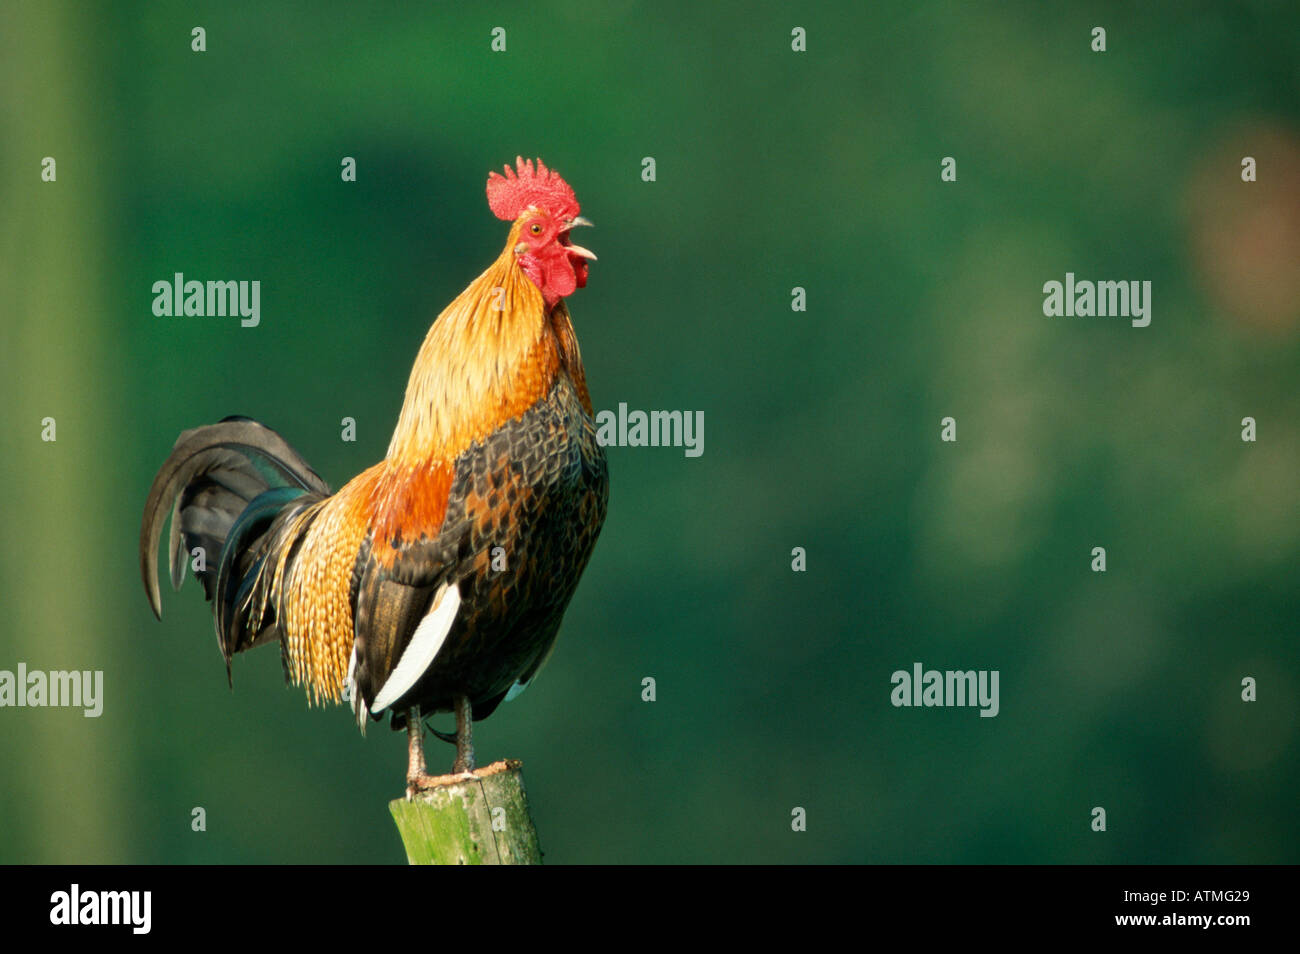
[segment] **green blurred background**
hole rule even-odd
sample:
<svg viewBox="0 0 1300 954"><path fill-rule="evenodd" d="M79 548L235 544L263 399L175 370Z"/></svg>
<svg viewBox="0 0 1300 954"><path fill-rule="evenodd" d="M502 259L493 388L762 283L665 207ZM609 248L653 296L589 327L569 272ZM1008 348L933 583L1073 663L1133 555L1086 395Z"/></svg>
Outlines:
<svg viewBox="0 0 1300 954"><path fill-rule="evenodd" d="M543 157L575 186L600 260L571 304L596 407L704 410L706 451L695 460L672 448L608 448L613 490L608 521L543 678L476 730L479 758L520 757L548 862L1296 862L1300 416L1300 13L1294 4L853 4L529 3L411 11L407 5L9 3L0 9L0 307L3 311L4 526L0 668L104 669L106 711L0 709L0 862L403 862L386 803L403 789L404 737L375 725L363 740L344 707L310 710L268 647L236 660L230 692L199 586L164 592L164 621L152 619L135 566L140 513L151 479L180 430L242 412L279 429L335 487L384 455L414 354L433 316L499 253L507 229L485 207L485 175L519 154ZM1043 318L1041 286L1070 270L1081 278L1152 280L1152 324ZM153 317L151 284L179 270L191 278L261 280L262 323ZM929 668L1001 670L1001 711L892 708L890 674L919 661ZM939 442L940 418L957 418L958 443ZM1243 676L1259 680L1259 702L1239 701ZM940 182L941 157L957 158L958 182ZM808 312L791 312L791 287L807 288ZM1108 573L1088 569L1096 545L1107 547ZM40 182L43 156L57 158L57 183ZM1092 807L1108 810L1108 832L1089 830ZM1241 442L1242 417L1258 420L1258 443ZM357 158L357 182L340 181L341 157ZM57 443L40 441L42 417L57 418ZM1107 53L1090 50L1092 27L1107 28ZM807 53L791 52L792 27L807 29ZM1257 158L1258 182L1240 181L1245 155ZM340 441L342 417L357 419L357 442ZM657 679L657 702L641 702L642 677ZM792 807L807 808L807 832L791 831ZM794 546L807 548L807 573L791 572ZM489 50L494 26L507 29L507 52ZM207 832L190 831L193 806L207 810ZM191 52L192 27L206 28L207 52ZM656 157L657 182L640 180L644 156ZM452 750L430 739L434 766Z"/></svg>

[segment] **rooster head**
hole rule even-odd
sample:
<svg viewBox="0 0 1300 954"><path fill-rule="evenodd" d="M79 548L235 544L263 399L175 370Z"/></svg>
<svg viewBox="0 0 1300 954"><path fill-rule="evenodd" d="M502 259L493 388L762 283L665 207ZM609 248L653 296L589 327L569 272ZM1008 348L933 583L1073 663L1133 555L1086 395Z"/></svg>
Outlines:
<svg viewBox="0 0 1300 954"><path fill-rule="evenodd" d="M535 164L518 156L515 170L506 165L504 176L495 172L490 173L486 189L490 208L498 218L515 223L511 233L512 250L520 268L541 291L548 309L553 308L560 299L585 286L588 273L587 261L597 259L594 253L572 242L570 232L571 228L593 224L579 215L579 206L573 190L557 172L548 169L539 158Z"/></svg>

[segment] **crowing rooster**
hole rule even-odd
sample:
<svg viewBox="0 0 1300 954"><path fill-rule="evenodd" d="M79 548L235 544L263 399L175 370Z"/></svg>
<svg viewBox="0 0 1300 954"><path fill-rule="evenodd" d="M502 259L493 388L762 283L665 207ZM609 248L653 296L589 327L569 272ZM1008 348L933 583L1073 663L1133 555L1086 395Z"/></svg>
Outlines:
<svg viewBox="0 0 1300 954"><path fill-rule="evenodd" d="M209 563L195 571L213 605L218 642L228 669L233 654L278 639L286 680L304 686L312 702L349 700L361 728L390 711L393 728L409 732L408 793L433 785L422 756L422 717L433 712L455 711L456 742L455 774L474 769L471 725L526 689L545 662L606 515L608 473L596 432L577 341L564 298L586 284L590 251L571 242L569 230L586 224L572 188L555 172L519 157L516 170L489 174L486 197L494 215L513 224L501 256L437 317L416 358L387 457L334 492L274 430L239 416L182 433L154 481L145 507L140 536L141 571L151 607L161 617L157 565L158 537L170 509L170 580L179 589L194 548L202 547Z"/></svg>

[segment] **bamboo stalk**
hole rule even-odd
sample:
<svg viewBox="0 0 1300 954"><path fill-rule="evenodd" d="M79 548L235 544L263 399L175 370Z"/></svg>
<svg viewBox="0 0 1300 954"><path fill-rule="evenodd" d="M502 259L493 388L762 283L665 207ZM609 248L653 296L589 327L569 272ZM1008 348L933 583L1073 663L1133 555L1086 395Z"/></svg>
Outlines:
<svg viewBox="0 0 1300 954"><path fill-rule="evenodd" d="M443 775L436 786L411 798L393 800L389 806L411 864L539 864L543 862L537 836L530 814L519 760L507 760L494 763L466 775Z"/></svg>

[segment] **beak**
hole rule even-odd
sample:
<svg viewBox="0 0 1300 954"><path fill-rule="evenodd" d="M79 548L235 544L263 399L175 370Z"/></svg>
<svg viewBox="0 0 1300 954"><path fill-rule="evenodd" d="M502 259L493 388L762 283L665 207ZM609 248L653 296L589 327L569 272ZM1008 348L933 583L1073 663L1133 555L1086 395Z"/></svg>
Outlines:
<svg viewBox="0 0 1300 954"><path fill-rule="evenodd" d="M589 250L581 246L574 244L567 244L565 247L567 251L571 253L593 261L597 260L597 256ZM574 227L585 226L590 227L594 224L581 215L568 222L564 230L566 234Z"/></svg>

